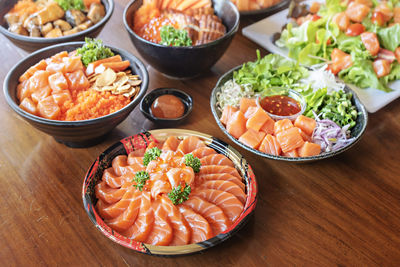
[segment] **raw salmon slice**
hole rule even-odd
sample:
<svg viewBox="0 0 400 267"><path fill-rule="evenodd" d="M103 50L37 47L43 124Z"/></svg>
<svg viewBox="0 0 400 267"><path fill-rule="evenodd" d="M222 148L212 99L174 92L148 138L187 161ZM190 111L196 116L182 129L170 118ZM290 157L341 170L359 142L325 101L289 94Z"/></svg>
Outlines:
<svg viewBox="0 0 400 267"><path fill-rule="evenodd" d="M237 170L233 167L227 166L209 165L205 166L201 166L200 171L198 174L201 175L206 174L210 174L223 173L230 174L240 179L241 181L241 177Z"/></svg>
<svg viewBox="0 0 400 267"><path fill-rule="evenodd" d="M181 141L177 138L174 136L169 136L165 141L161 149L163 150L167 150L176 151Z"/></svg>
<svg viewBox="0 0 400 267"><path fill-rule="evenodd" d="M158 173L154 174L150 174L151 186L151 195L153 198L154 199L159 195L163 194L164 193L168 193L172 190L171 185L168 180L168 179L165 174L161 173Z"/></svg>
<svg viewBox="0 0 400 267"><path fill-rule="evenodd" d="M316 126L316 122L314 119L301 115L297 117L294 123L294 126L300 128L303 132L309 136L311 136Z"/></svg>
<svg viewBox="0 0 400 267"><path fill-rule="evenodd" d="M166 174L170 183L172 188L174 188L180 185L182 180L183 181L189 185L193 184L195 177L193 169L190 167L184 166L186 167L178 168L171 168Z"/></svg>
<svg viewBox="0 0 400 267"><path fill-rule="evenodd" d="M244 144L252 148L257 149L265 136L265 132L260 131L256 131L250 128L244 134L240 136L238 140Z"/></svg>
<svg viewBox="0 0 400 267"><path fill-rule="evenodd" d="M74 72L65 74L68 84L70 90L83 90L87 89L90 85L90 83L85 75L82 70L79 70Z"/></svg>
<svg viewBox="0 0 400 267"><path fill-rule="evenodd" d="M64 73L65 71L65 64L62 62L51 62L47 65L46 70L46 71L52 74L57 73Z"/></svg>
<svg viewBox="0 0 400 267"><path fill-rule="evenodd" d="M258 109L258 107L256 106L252 106L248 108L244 114L244 116L247 120L253 116Z"/></svg>
<svg viewBox="0 0 400 267"><path fill-rule="evenodd" d="M294 128L298 129L299 132L301 136L304 141L308 141L311 142L312 138L299 128L297 127Z"/></svg>
<svg viewBox="0 0 400 267"><path fill-rule="evenodd" d="M229 119L232 115L234 113L238 111L238 109L232 106L228 105L226 105L223 110L220 120L224 125L226 125Z"/></svg>
<svg viewBox="0 0 400 267"><path fill-rule="evenodd" d="M123 232L121 234L127 237L135 240L139 242L144 242L147 238L153 227L154 221L154 215L152 207L150 193L143 190L141 201L139 213L137 218L133 225Z"/></svg>
<svg viewBox="0 0 400 267"><path fill-rule="evenodd" d="M205 218L188 207L183 205L179 205L178 207L180 212L183 216L190 226L192 233L190 243L196 243L204 241L209 239L213 237L214 235L213 233L210 225Z"/></svg>
<svg viewBox="0 0 400 267"><path fill-rule="evenodd" d="M131 199L130 198L130 203L126 210L118 216L114 218L107 220L105 220L105 223L113 229L119 232L121 232L127 229L131 226L132 226L136 219L139 211L141 200L141 192L138 190L134 190L134 192ZM129 190L133 190L132 188Z"/></svg>
<svg viewBox="0 0 400 267"><path fill-rule="evenodd" d="M170 244L172 240L173 236L173 230L168 221L167 216L167 212L163 207L160 200L157 199L152 201L152 207L154 214L154 224L151 231L144 242L148 244L156 245L161 246L166 246Z"/></svg>
<svg viewBox="0 0 400 267"><path fill-rule="evenodd" d="M255 98L242 98L240 101L240 112L241 110L242 114L245 114L249 107L257 107L256 100Z"/></svg>
<svg viewBox="0 0 400 267"><path fill-rule="evenodd" d="M190 153L196 149L201 147L205 147L206 146L203 141L201 141L198 137L192 136L190 136L181 141L177 148L177 150L183 152L181 153L186 154Z"/></svg>
<svg viewBox="0 0 400 267"><path fill-rule="evenodd" d="M143 166L144 168L143 163L143 157L141 156L135 156L134 154L130 153L127 158L127 164L130 165L135 164L139 164Z"/></svg>
<svg viewBox="0 0 400 267"><path fill-rule="evenodd" d="M217 153L214 149L204 146L206 147L201 147L196 149L192 151L193 156L198 158L201 159L209 155L215 154Z"/></svg>
<svg viewBox="0 0 400 267"><path fill-rule="evenodd" d="M170 244L171 246L185 245L189 243L191 239L191 230L189 224L185 220L183 216L175 205L173 205L170 199L162 195L160 198L163 207L166 211L168 215L169 222L172 227L174 235Z"/></svg>
<svg viewBox="0 0 400 267"><path fill-rule="evenodd" d="M196 176L196 183L201 184L209 180L220 180L229 181L234 183L238 185L243 191L245 190L245 186L241 179L240 179L237 177L230 174L224 173L218 173L214 174L205 174Z"/></svg>
<svg viewBox="0 0 400 267"><path fill-rule="evenodd" d="M240 111L236 111L229 119L227 123L226 128L229 134L231 134L233 137L238 138L246 131L246 120L242 112Z"/></svg>
<svg viewBox="0 0 400 267"><path fill-rule="evenodd" d="M193 196L197 196L202 198L216 205L221 208L230 221L231 222L235 222L239 217L243 210L243 204L233 194L219 190L211 189L196 189L192 194Z"/></svg>
<svg viewBox="0 0 400 267"><path fill-rule="evenodd" d="M280 155L282 151L280 146L275 136L273 136L270 134L268 134L263 140L259 148L260 151L269 154L276 155L276 156Z"/></svg>
<svg viewBox="0 0 400 267"><path fill-rule="evenodd" d="M115 62L109 62L100 64L100 65L95 68L95 73L102 73L108 68L109 68L116 72L120 72L125 70L126 69L130 66L130 61L126 60L127 61Z"/></svg>
<svg viewBox="0 0 400 267"><path fill-rule="evenodd" d="M62 60L65 66L64 71L65 72L69 73L84 69L84 67L81 60L81 56L72 56L70 57L64 57Z"/></svg>
<svg viewBox="0 0 400 267"><path fill-rule="evenodd" d="M50 95L46 97L39 100L39 102L37 106L38 111L40 115L41 116L47 119L51 119L54 120L58 118L61 112L60 108L54 100L54 98Z"/></svg>
<svg viewBox="0 0 400 267"><path fill-rule="evenodd" d="M274 127L274 134L275 136L279 133L288 129L294 127L292 123L289 119L282 119L284 120L279 120L275 122Z"/></svg>
<svg viewBox="0 0 400 267"><path fill-rule="evenodd" d="M111 57L99 60L93 62L88 64L88 66L86 69L86 74L89 75L93 74L95 71L96 67L104 63L111 62L118 62L122 61L122 59L120 55L116 55Z"/></svg>
<svg viewBox="0 0 400 267"><path fill-rule="evenodd" d="M288 157L299 157L299 155L297 149L293 150L283 153L283 156Z"/></svg>
<svg viewBox="0 0 400 267"><path fill-rule="evenodd" d="M224 231L228 228L230 224L229 220L222 210L222 209L215 205L201 198L195 196L191 196L190 199L184 202L181 205L188 207L192 209L197 213L204 217L208 221L211 226L213 233L217 235Z"/></svg>
<svg viewBox="0 0 400 267"><path fill-rule="evenodd" d="M120 176L115 173L113 169L109 168L103 172L103 179L106 183L106 184L112 188L120 188L124 183L132 181L133 177L134 177L133 174L125 175L120 175Z"/></svg>
<svg viewBox="0 0 400 267"><path fill-rule="evenodd" d="M134 188L132 187L129 189L131 190L127 190L121 199L121 200L115 203L110 204L104 203L100 198L98 201L96 205L99 212L102 217L106 219L110 219L114 218L118 216L126 210L130 204L131 203L134 192Z"/></svg>
<svg viewBox="0 0 400 267"><path fill-rule="evenodd" d="M32 96L31 95L31 93L28 87L29 80L26 80L21 83L18 84L17 89L17 96L18 100L22 101L24 98Z"/></svg>
<svg viewBox="0 0 400 267"><path fill-rule="evenodd" d="M95 194L98 199L100 199L106 203L111 204L116 202L120 200L126 192L127 190L127 185L126 187L124 183L124 186L120 188L113 188L107 185L105 181L101 181L100 183L95 186Z"/></svg>
<svg viewBox="0 0 400 267"><path fill-rule="evenodd" d="M19 106L21 108L27 112L33 114L33 115L37 115L39 112L37 106L30 98L26 97L21 102Z"/></svg>
<svg viewBox="0 0 400 267"><path fill-rule="evenodd" d="M48 79L49 85L53 92L58 92L64 90L68 90L68 85L67 81L65 77L60 71L49 76Z"/></svg>
<svg viewBox="0 0 400 267"><path fill-rule="evenodd" d="M305 143L304 142L299 132L296 128L293 127L286 130L278 133L276 137L279 144L281 148L284 153L291 151L303 145Z"/></svg>
<svg viewBox="0 0 400 267"><path fill-rule="evenodd" d="M246 195L242 189L241 187L234 183L229 181L219 180L208 180L203 183L198 187L201 188L206 188L218 190L230 193L232 194L244 204L246 200Z"/></svg>
<svg viewBox="0 0 400 267"><path fill-rule="evenodd" d="M139 171L141 171L145 170L144 165L143 167L142 163L138 163L128 164L126 155L120 155L116 157L115 157L112 162L112 167L114 171L117 176L127 175L131 175Z"/></svg>
<svg viewBox="0 0 400 267"><path fill-rule="evenodd" d="M246 128L254 130L256 132L258 132L265 123L266 122L272 120L270 116L260 107L257 108L257 109L247 121L246 124Z"/></svg>
<svg viewBox="0 0 400 267"><path fill-rule="evenodd" d="M22 82L27 80L37 72L37 71L42 70L46 70L47 64L45 60L42 60L36 64L35 65L31 67L22 74L19 78L19 82Z"/></svg>
<svg viewBox="0 0 400 267"><path fill-rule="evenodd" d="M320 154L321 150L321 148L319 144L317 144L309 142L305 142L299 149L298 147L298 153L300 157L305 157L314 156Z"/></svg>
<svg viewBox="0 0 400 267"><path fill-rule="evenodd" d="M212 154L201 158L200 161L202 166L211 165L220 165L234 167L234 165L232 161L228 158L225 156L221 154Z"/></svg>

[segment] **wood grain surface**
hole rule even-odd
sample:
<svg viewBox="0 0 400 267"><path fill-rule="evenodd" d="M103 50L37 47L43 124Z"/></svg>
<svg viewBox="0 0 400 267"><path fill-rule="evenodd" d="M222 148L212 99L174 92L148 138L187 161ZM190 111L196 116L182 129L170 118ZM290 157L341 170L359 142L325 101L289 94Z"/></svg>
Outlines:
<svg viewBox="0 0 400 267"><path fill-rule="evenodd" d="M234 236L225 242L200 254L173 258L166 258L143 255L123 247L109 240L94 227L83 209L81 194L84 175L91 164L100 153L121 138L158 127L143 117L138 108L100 144L89 148L73 149L58 143L51 137L35 129L19 117L7 104L3 95L0 100L0 264L8 266L35 266L39 265L82 266L281 266L293 265L304 266L400 266L400 100L396 100L378 112L370 115L369 125L361 141L350 150L334 158L308 164L298 164L279 162L258 157L234 145L248 160L254 169L259 187L258 203L254 215L246 226ZM210 110L209 102L210 94L220 75L243 62L255 59L258 46L241 35L240 30L226 53L211 70L192 80L174 80L167 78L146 64L150 77L149 91L161 87L176 87L190 93L194 99L194 108L190 117L180 128L195 130L210 134L230 143L216 124ZM129 39L121 18L127 0L116 0L114 14L99 36L105 43L125 49L140 57ZM0 79L2 83L10 68L28 54L16 47L4 37L0 36ZM253 23L256 19L242 18L241 28ZM263 56L268 52L261 49Z"/></svg>

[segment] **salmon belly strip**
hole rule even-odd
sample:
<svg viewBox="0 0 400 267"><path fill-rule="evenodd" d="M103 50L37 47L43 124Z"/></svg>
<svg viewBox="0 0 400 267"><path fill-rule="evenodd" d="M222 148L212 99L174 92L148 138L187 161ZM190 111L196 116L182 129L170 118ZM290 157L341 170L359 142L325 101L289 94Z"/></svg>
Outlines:
<svg viewBox="0 0 400 267"><path fill-rule="evenodd" d="M192 136L184 138L170 136L163 142L150 142L147 148L134 151L127 155L120 155L114 158L110 167L104 170L102 178L95 187L95 194L97 199L96 210L108 226L122 235L136 241L159 246L177 246L201 242L209 239L227 230L240 216L243 211L246 200L245 184L235 165L227 156L218 153L197 137ZM187 199L180 203L173 203L170 194L172 190L182 190L188 185L191 189ZM199 159L201 166L197 174L190 165L186 166L185 154L191 154ZM146 152L159 148L161 154L144 165L143 160ZM148 178L143 183L142 187L138 185L137 174L142 171L148 174Z"/></svg>

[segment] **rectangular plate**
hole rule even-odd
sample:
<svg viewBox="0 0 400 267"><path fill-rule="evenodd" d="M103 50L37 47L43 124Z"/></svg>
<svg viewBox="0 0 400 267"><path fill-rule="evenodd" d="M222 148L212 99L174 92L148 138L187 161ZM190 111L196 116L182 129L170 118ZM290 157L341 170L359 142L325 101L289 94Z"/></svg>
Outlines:
<svg viewBox="0 0 400 267"><path fill-rule="evenodd" d="M246 27L242 31L243 35L271 52L287 57L288 54L288 50L277 47L273 42L273 34L280 32L283 26L288 21L287 17L288 9L286 9ZM393 91L388 93L372 88L361 89L356 86L351 84L347 84L358 96L366 108L368 112L373 113L377 111L391 102L400 96L400 80L390 83L389 86Z"/></svg>

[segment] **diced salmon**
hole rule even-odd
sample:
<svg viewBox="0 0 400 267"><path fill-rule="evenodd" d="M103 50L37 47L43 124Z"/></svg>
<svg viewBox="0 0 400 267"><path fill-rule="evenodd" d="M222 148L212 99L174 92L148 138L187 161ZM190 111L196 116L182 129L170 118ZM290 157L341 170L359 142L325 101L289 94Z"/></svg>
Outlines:
<svg viewBox="0 0 400 267"><path fill-rule="evenodd" d="M32 100L36 102L39 102L39 100L50 95L51 90L50 89L48 81L49 74L47 71L39 70L34 73L29 79L29 83L27 84L29 92L30 91L31 92Z"/></svg>
<svg viewBox="0 0 400 267"><path fill-rule="evenodd" d="M62 62L51 62L47 65L46 70L47 71L52 74L60 72L60 73L64 73L65 71L65 64Z"/></svg>
<svg viewBox="0 0 400 267"><path fill-rule="evenodd" d="M28 97L23 98L23 99L19 105L19 107L26 111L26 112L30 113L34 115L38 115L38 112L37 105Z"/></svg>
<svg viewBox="0 0 400 267"><path fill-rule="evenodd" d="M395 50L395 56L397 60L398 63L400 63L400 47L397 47Z"/></svg>
<svg viewBox="0 0 400 267"><path fill-rule="evenodd" d="M319 11L321 4L322 3L317 2L313 2L310 7L309 10L311 13L315 14Z"/></svg>
<svg viewBox="0 0 400 267"><path fill-rule="evenodd" d="M64 90L68 90L68 83L65 77L60 71L49 76L48 79L49 85L53 92L58 92Z"/></svg>
<svg viewBox="0 0 400 267"><path fill-rule="evenodd" d="M162 149L163 150L167 150L176 151L181 141L177 138L174 136L169 136L163 144Z"/></svg>
<svg viewBox="0 0 400 267"><path fill-rule="evenodd" d="M213 154L209 155L200 159L201 164L202 166L211 165L219 165L235 167L232 161L228 158L225 156L221 154Z"/></svg>
<svg viewBox="0 0 400 267"><path fill-rule="evenodd" d="M301 115L297 117L294 123L294 126L299 128L306 134L310 136L311 136L316 126L316 122L314 119L307 117L303 115Z"/></svg>
<svg viewBox="0 0 400 267"><path fill-rule="evenodd" d="M317 144L310 142L305 142L302 146L298 148L298 153L300 157L307 157L312 156L319 155L321 151L321 148L319 144Z"/></svg>
<svg viewBox="0 0 400 267"><path fill-rule="evenodd" d="M286 130L294 127L292 122L288 119L282 119L284 120L279 120L274 123L274 134L275 136L279 133Z"/></svg>
<svg viewBox="0 0 400 267"><path fill-rule="evenodd" d="M20 101L27 97L30 97L31 95L31 93L28 86L29 80L24 80L24 81L18 84L17 89L17 97Z"/></svg>
<svg viewBox="0 0 400 267"><path fill-rule="evenodd" d="M226 128L229 134L238 139L246 130L246 120L243 113L240 111L236 111L238 112L235 112L229 120L228 120Z"/></svg>
<svg viewBox="0 0 400 267"><path fill-rule="evenodd" d="M359 4L363 4L369 7L373 7L373 2L370 0L354 0L354 2Z"/></svg>
<svg viewBox="0 0 400 267"><path fill-rule="evenodd" d="M74 56L72 57L66 57L62 59L62 60L65 66L64 71L65 72L74 72L79 70L83 70L84 68L81 60L81 56Z"/></svg>
<svg viewBox="0 0 400 267"><path fill-rule="evenodd" d="M226 105L223 110L220 120L224 125L226 125L229 119L238 109L232 106L228 105Z"/></svg>
<svg viewBox="0 0 400 267"><path fill-rule="evenodd" d="M275 121L271 118L271 120L267 120L264 124L260 129L260 131L261 131L267 134L273 134L274 132Z"/></svg>
<svg viewBox="0 0 400 267"><path fill-rule="evenodd" d="M286 152L287 153L283 153L283 156L288 157L294 158L295 157L299 157L299 155L297 149L294 149L294 150Z"/></svg>
<svg viewBox="0 0 400 267"><path fill-rule="evenodd" d="M280 132L276 135L276 137L278 142L281 148L284 153L291 151L303 145L305 143L304 142L299 132L296 128L293 127Z"/></svg>
<svg viewBox="0 0 400 267"><path fill-rule="evenodd" d="M400 23L400 7L394 7L393 11L394 23Z"/></svg>
<svg viewBox="0 0 400 267"><path fill-rule="evenodd" d="M59 107L55 102L52 96L50 95L49 97L43 98L38 102L38 106L37 107L40 115L45 118L54 120L58 118L60 114L61 111Z"/></svg>
<svg viewBox="0 0 400 267"><path fill-rule="evenodd" d="M172 240L173 236L173 230L168 220L168 215L166 211L163 207L160 200L158 199L152 201L152 208L154 212L154 224L151 231L144 242L150 244L160 246L166 246L170 244Z"/></svg>
<svg viewBox="0 0 400 267"><path fill-rule="evenodd" d="M351 57L351 55L346 53L341 50L337 48L334 48L331 54L332 64L329 65L329 70L335 75L341 71L341 70L346 69L352 66L353 64Z"/></svg>
<svg viewBox="0 0 400 267"><path fill-rule="evenodd" d="M333 24L334 23L338 26L340 30L345 32L350 25L350 20L348 16L347 16L345 12L341 12L336 14L335 14L332 19Z"/></svg>
<svg viewBox="0 0 400 267"><path fill-rule="evenodd" d="M352 21L361 23L365 17L369 14L370 10L370 9L367 5L353 2L350 2L345 12L346 14Z"/></svg>
<svg viewBox="0 0 400 267"><path fill-rule="evenodd" d="M257 149L265 136L265 132L260 131L256 131L250 128L245 133L240 136L238 140L244 144L251 147L255 149Z"/></svg>
<svg viewBox="0 0 400 267"><path fill-rule="evenodd" d="M71 90L82 90L86 89L90 86L90 82L89 81L85 75L82 70L79 70L74 72L65 74L68 84L68 88Z"/></svg>
<svg viewBox="0 0 400 267"><path fill-rule="evenodd" d="M206 219L201 215L195 212L189 207L183 205L179 205L178 207L183 216L190 226L192 233L190 243L196 243L204 241L209 239L214 236L210 225Z"/></svg>
<svg viewBox="0 0 400 267"><path fill-rule="evenodd" d="M41 70L46 70L47 64L45 60L42 60L36 64L35 65L31 67L22 74L19 79L19 82L22 82L29 79L32 75L33 76L36 71Z"/></svg>
<svg viewBox="0 0 400 267"><path fill-rule="evenodd" d="M273 155L278 156L281 154L282 150L275 136L271 135L272 134L267 134L263 140L259 148L260 151L265 153Z"/></svg>
<svg viewBox="0 0 400 267"><path fill-rule="evenodd" d="M299 132L301 136L304 141L309 141L309 143L312 139L311 136L306 134L304 131L297 127L295 127Z"/></svg>
<svg viewBox="0 0 400 267"><path fill-rule="evenodd" d="M388 3L383 1L384 2L381 2L375 7L374 12L380 12L383 16L384 21L387 22L391 20L393 16L393 12L391 8L389 7Z"/></svg>
<svg viewBox="0 0 400 267"><path fill-rule="evenodd" d="M67 51L63 51L61 52L60 52L56 54L51 57L50 58L51 62L61 62L62 60L62 58L70 56L69 55Z"/></svg>
<svg viewBox="0 0 400 267"><path fill-rule="evenodd" d="M257 106L256 101L256 99L254 98L242 98L240 101L240 111L244 114L245 114L248 108L251 107L255 107Z"/></svg>
<svg viewBox="0 0 400 267"><path fill-rule="evenodd" d="M372 56L374 56L378 54L380 49L379 41L376 34L372 32L365 32L360 35L362 42L367 50L369 51Z"/></svg>
<svg viewBox="0 0 400 267"><path fill-rule="evenodd" d="M269 120L272 120L270 116L260 107L257 108L257 109L247 121L246 124L246 128L254 130L257 133L264 124L266 122Z"/></svg>
<svg viewBox="0 0 400 267"><path fill-rule="evenodd" d="M51 96L51 90L49 86L47 84L46 86L40 87L35 91L31 94L31 99L36 103L40 102L41 100L50 96Z"/></svg>
<svg viewBox="0 0 400 267"><path fill-rule="evenodd" d="M189 136L179 143L178 148L177 146L177 151L181 151L183 154L187 154L190 153L196 149L201 148L199 147L204 147L206 146L203 141L202 141L197 137L193 136Z"/></svg>
<svg viewBox="0 0 400 267"><path fill-rule="evenodd" d="M244 116L247 120L252 117L254 113L258 110L258 107L256 106L250 106L246 111L244 114Z"/></svg>
<svg viewBox="0 0 400 267"><path fill-rule="evenodd" d="M378 78L385 76L389 74L391 69L391 65L390 61L383 59L376 59L373 63L373 67L376 74Z"/></svg>
<svg viewBox="0 0 400 267"><path fill-rule="evenodd" d="M72 101L71 95L69 91L67 90L63 90L52 94L53 97L56 104L60 107L67 101Z"/></svg>

